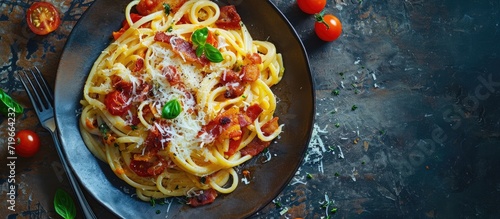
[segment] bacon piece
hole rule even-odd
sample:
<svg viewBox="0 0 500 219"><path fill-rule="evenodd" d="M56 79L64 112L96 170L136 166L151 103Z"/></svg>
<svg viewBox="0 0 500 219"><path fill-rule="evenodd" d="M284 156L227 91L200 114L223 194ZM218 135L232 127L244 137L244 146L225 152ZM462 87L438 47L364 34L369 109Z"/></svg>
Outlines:
<svg viewBox="0 0 500 219"><path fill-rule="evenodd" d="M239 118L239 108L233 107L221 113L215 118L202 128L202 129L198 135L206 133L214 137L218 141L220 142L226 139L234 139L236 140L240 138L242 134Z"/></svg>
<svg viewBox="0 0 500 219"><path fill-rule="evenodd" d="M255 64L250 64L245 66L244 67L243 65L241 74L243 75L242 80L248 82L253 82L257 80L260 76L260 71L257 65Z"/></svg>
<svg viewBox="0 0 500 219"><path fill-rule="evenodd" d="M254 121L260 114L263 110L258 104L253 104L247 108L244 114L240 114L239 117L239 123L241 127L242 128L243 128L253 123Z"/></svg>
<svg viewBox="0 0 500 219"><path fill-rule="evenodd" d="M274 117L274 118L264 124L261 128L261 129L266 137L272 134L279 128L278 117Z"/></svg>
<svg viewBox="0 0 500 219"><path fill-rule="evenodd" d="M182 81L180 75L179 75L175 66L170 65L165 67L162 70L163 75L164 75L171 86L174 86L178 84L182 83Z"/></svg>
<svg viewBox="0 0 500 219"><path fill-rule="evenodd" d="M178 10L186 1L187 0L141 0L136 7L137 11L142 15L145 16L150 14L154 12L164 10L164 4L168 4L170 6L171 12L174 12Z"/></svg>
<svg viewBox="0 0 500 219"><path fill-rule="evenodd" d="M256 137L256 138L253 139L247 146L240 150L241 155L243 156L247 155L254 156L260 153L271 144L267 141L263 141Z"/></svg>
<svg viewBox="0 0 500 219"><path fill-rule="evenodd" d="M146 146L146 152L151 151L151 150L156 151L162 148L163 144L161 141L161 137L162 137L160 132L156 126L152 126L152 127L149 131L144 143Z"/></svg>
<svg viewBox="0 0 500 219"><path fill-rule="evenodd" d="M112 75L111 78L111 83L112 87L121 92L122 92L127 95L127 96L131 94L132 90L132 83L127 81L124 81L120 76L116 75Z"/></svg>
<svg viewBox="0 0 500 219"><path fill-rule="evenodd" d="M138 102L142 102L142 101L146 100L149 95L150 90L152 89L152 85L148 83L142 82L141 83L137 88L138 92L139 91L141 92L134 97L134 101Z"/></svg>
<svg viewBox="0 0 500 219"><path fill-rule="evenodd" d="M236 29L241 29L240 22L241 22L241 18L237 12L235 6L233 5L228 5L220 8L220 15L218 19L215 23L217 26L223 29L229 29L227 30Z"/></svg>
<svg viewBox="0 0 500 219"><path fill-rule="evenodd" d="M144 59L142 58L138 58L136 61L135 66L133 70L133 72L137 72L143 69L144 67Z"/></svg>
<svg viewBox="0 0 500 219"><path fill-rule="evenodd" d="M260 55L257 53L253 53L251 54L247 54L246 57L250 62L252 64L260 64L262 63L262 59Z"/></svg>
<svg viewBox="0 0 500 219"><path fill-rule="evenodd" d="M250 118L252 122L262 113L263 109L258 104L254 104L250 106L249 106L246 111L246 115Z"/></svg>
<svg viewBox="0 0 500 219"><path fill-rule="evenodd" d="M210 44L216 48L218 47L218 41L215 35L212 31L208 31L208 35L207 38L206 43Z"/></svg>
<svg viewBox="0 0 500 219"><path fill-rule="evenodd" d="M241 79L239 73L232 70L226 70L223 74L221 80L222 84L226 86L227 89L224 95L224 97L229 98L234 98L242 95L244 91L245 86L241 83Z"/></svg>
<svg viewBox="0 0 500 219"><path fill-rule="evenodd" d="M169 35L164 32L157 32L154 37L155 42L156 41L170 44L170 39L175 35Z"/></svg>
<svg viewBox="0 0 500 219"><path fill-rule="evenodd" d="M187 204L193 207L196 207L209 204L213 202L217 196L218 195L216 191L213 189L209 189L207 190L203 190L197 195L188 199Z"/></svg>
<svg viewBox="0 0 500 219"><path fill-rule="evenodd" d="M208 65L210 62L204 55L197 57L195 49L193 47L192 43L189 42L179 37L173 35L169 35L164 32L157 32L155 35L154 39L155 41L167 43L171 45L174 52L182 57L185 61L192 62L196 62L204 66Z"/></svg>
<svg viewBox="0 0 500 219"><path fill-rule="evenodd" d="M231 139L229 143L229 147L227 152L224 152L224 155L229 156L231 156L235 154L240 144L241 144L242 138L239 138L241 139L235 140Z"/></svg>

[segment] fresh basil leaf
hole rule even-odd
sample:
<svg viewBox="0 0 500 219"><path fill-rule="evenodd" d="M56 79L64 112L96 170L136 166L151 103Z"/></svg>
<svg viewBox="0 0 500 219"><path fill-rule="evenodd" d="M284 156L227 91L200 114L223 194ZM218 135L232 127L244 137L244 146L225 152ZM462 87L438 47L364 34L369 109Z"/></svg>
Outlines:
<svg viewBox="0 0 500 219"><path fill-rule="evenodd" d="M217 63L221 62L224 60L222 55L220 51L216 48L210 44L206 44L205 47L204 51L205 51L206 58L212 62Z"/></svg>
<svg viewBox="0 0 500 219"><path fill-rule="evenodd" d="M199 46L197 47L195 53L196 51L196 56L199 57L203 54L205 47L203 46Z"/></svg>
<svg viewBox="0 0 500 219"><path fill-rule="evenodd" d="M181 113L182 109L182 108L178 100L177 99L173 99L166 103L162 110L162 118L169 119L173 119L175 118Z"/></svg>
<svg viewBox="0 0 500 219"><path fill-rule="evenodd" d="M24 110L22 106L13 99L6 93L1 89L0 90L0 114L1 112L4 116L8 116L10 112L11 113L15 113L17 115L22 114Z"/></svg>
<svg viewBox="0 0 500 219"><path fill-rule="evenodd" d="M56 211L59 215L65 219L74 219L76 216L76 208L72 198L71 197L67 192L61 189L57 189L55 194L54 201L54 207Z"/></svg>
<svg viewBox="0 0 500 219"><path fill-rule="evenodd" d="M206 43L206 42L208 35L208 28L206 27L199 29L193 32L191 39L194 45L197 46L201 46L203 47Z"/></svg>

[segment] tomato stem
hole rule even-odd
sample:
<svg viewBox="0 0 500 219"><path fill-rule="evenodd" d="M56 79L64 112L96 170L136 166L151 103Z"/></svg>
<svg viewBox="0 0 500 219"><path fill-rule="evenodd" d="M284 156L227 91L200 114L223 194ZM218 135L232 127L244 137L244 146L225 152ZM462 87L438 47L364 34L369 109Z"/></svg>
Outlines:
<svg viewBox="0 0 500 219"><path fill-rule="evenodd" d="M325 22L322 14L317 13L317 14L314 15L316 22L318 22L324 24L328 30L330 27L326 22Z"/></svg>

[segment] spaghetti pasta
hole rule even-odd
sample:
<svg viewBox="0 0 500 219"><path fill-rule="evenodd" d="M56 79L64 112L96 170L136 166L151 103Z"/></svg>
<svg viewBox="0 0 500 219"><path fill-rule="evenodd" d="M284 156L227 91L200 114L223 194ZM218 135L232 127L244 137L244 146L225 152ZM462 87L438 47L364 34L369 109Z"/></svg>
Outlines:
<svg viewBox="0 0 500 219"><path fill-rule="evenodd" d="M83 88L82 113L80 119L81 134L89 150L98 158L107 163L117 176L136 189L137 197L145 201L174 196L187 196L189 205L196 206L207 204L213 201L218 193L231 193L237 186L239 178L235 168L253 157L269 146L271 141L281 133L282 128L274 114L276 107L276 99L270 87L282 80L284 70L281 56L271 42L253 40L233 6L220 6L208 0L175 1L175 7L166 7L162 10L139 14L135 13L135 8L144 7L143 3L137 0L128 4L125 11L125 21L122 29L114 33L115 39L96 60ZM178 104L172 108L166 103L173 102ZM165 112L173 116L165 117ZM214 60L212 56L221 57Z"/></svg>

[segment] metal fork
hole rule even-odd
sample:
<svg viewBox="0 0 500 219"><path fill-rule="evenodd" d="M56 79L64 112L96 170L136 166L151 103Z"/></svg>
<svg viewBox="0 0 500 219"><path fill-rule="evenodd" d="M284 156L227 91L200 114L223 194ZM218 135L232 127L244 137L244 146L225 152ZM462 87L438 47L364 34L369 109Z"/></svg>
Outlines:
<svg viewBox="0 0 500 219"><path fill-rule="evenodd" d="M70 183L75 193L84 214L85 218L90 219L96 218L80 187L76 178L68 164L65 156L64 156L56 127L54 115L53 100L53 96L50 89L38 68L34 67L28 71L22 71L18 72L19 77L32 103L36 113L42 126L50 132L54 141L56 149Z"/></svg>

